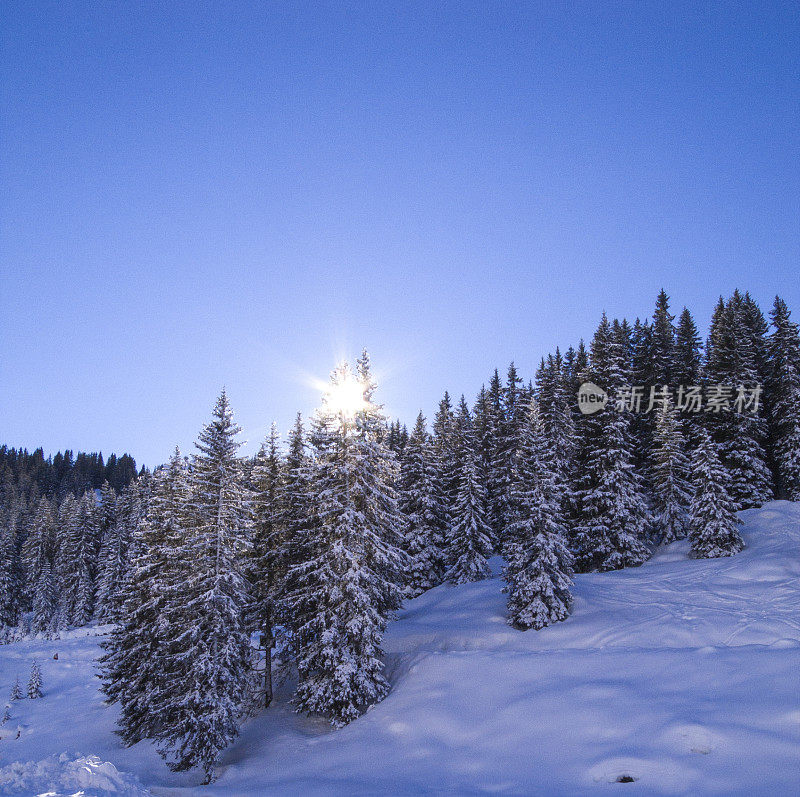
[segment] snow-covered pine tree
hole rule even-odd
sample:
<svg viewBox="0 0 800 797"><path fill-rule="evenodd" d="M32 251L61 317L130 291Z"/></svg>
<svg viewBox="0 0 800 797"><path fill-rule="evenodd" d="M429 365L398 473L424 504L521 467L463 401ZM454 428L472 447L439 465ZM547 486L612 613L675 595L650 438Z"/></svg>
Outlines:
<svg viewBox="0 0 800 797"><path fill-rule="evenodd" d="M740 509L759 506L773 496L772 478L763 445L766 438L767 428L762 400L758 412L735 412L733 407L717 412L705 412L702 416L708 431L719 448L719 456L730 477L731 494ZM706 378L710 390L715 385L728 386L734 393L742 385L753 390L759 383L760 356L753 325L753 311L745 298L737 290L726 304L721 298L714 313L706 353Z"/></svg>
<svg viewBox="0 0 800 797"><path fill-rule="evenodd" d="M17 676L14 683L10 696L10 700L14 701L23 699L24 696L22 690L18 676Z"/></svg>
<svg viewBox="0 0 800 797"><path fill-rule="evenodd" d="M768 376L766 385L770 410L771 440L780 492L790 500L800 501L800 337L797 324L791 321L790 312L786 304L780 297L776 297L771 317L774 329L769 339L767 359Z"/></svg>
<svg viewBox="0 0 800 797"><path fill-rule="evenodd" d="M134 529L139 521L141 500L139 495L140 487L136 482L125 487L115 501L115 512L114 517L104 534L98 558L98 571L95 616L102 621L113 622L117 620L124 599L122 591L129 565L129 549Z"/></svg>
<svg viewBox="0 0 800 797"><path fill-rule="evenodd" d="M745 292L741 299L742 324L746 332L748 343L748 348L752 358L754 368L759 382L763 385L768 377L768 346L767 335L769 327L758 304L749 293Z"/></svg>
<svg viewBox="0 0 800 797"><path fill-rule="evenodd" d="M276 608L280 614L281 631L279 635L281 646L286 652L286 661L296 659L295 640L299 630L309 621L315 610L315 604L302 606L300 602L293 600L291 610L288 609L288 596L297 595L299 566L315 557L316 552L313 546L319 542L318 536L312 533L313 520L312 516L311 495L312 464L309 456L302 416L298 413L294 424L289 432L286 458L283 467L283 484L281 512L286 544L285 550L286 568L282 599Z"/></svg>
<svg viewBox="0 0 800 797"><path fill-rule="evenodd" d="M449 394L446 390L443 397L440 401L432 425L433 434L432 439L436 459L440 469L440 479L448 513L451 513L457 491L458 479L456 428L456 420Z"/></svg>
<svg viewBox="0 0 800 797"><path fill-rule="evenodd" d="M536 400L531 400L528 418L522 427L511 497L512 516L505 533L507 562L504 574L507 583L509 624L521 629L539 629L564 619L569 615L572 603L571 588L573 558L566 546L561 497L555 467L554 447L546 432L543 419Z"/></svg>
<svg viewBox="0 0 800 797"><path fill-rule="evenodd" d="M551 441L551 448L553 452L553 468L561 493L565 491L572 468L575 444L575 423L571 406L575 403L575 395L570 389L564 363L558 348L555 355L548 355L547 360L543 360L537 373L535 395L547 438Z"/></svg>
<svg viewBox="0 0 800 797"><path fill-rule="evenodd" d="M487 561L492 554L492 532L487 518L486 495L479 469L472 428L469 423L462 423L459 433L460 441L459 463L460 468L457 497L451 515L451 522L447 539L447 558L449 565L445 578L455 584L477 581L491 576Z"/></svg>
<svg viewBox="0 0 800 797"><path fill-rule="evenodd" d="M16 545L16 525L14 520L5 519L0 514L0 629L15 625L19 616L19 610L22 594L22 581L20 577L20 569Z"/></svg>
<svg viewBox="0 0 800 797"><path fill-rule="evenodd" d="M487 515L491 528L492 509L496 502L494 492L496 486L493 474L496 454L497 423L493 409L491 396L485 386L481 386L471 413L479 470L483 477L483 482L486 492ZM498 538L495 534L495 530L492 526L493 541Z"/></svg>
<svg viewBox="0 0 800 797"><path fill-rule="evenodd" d="M577 502L577 517L573 525L571 544L576 560L576 568L581 572L597 569L608 570L640 565L648 558L649 552L644 542L648 528L646 508L641 492L640 482L634 470L628 415L615 407L616 394L622 384L623 355L605 313L591 345L591 364L584 379L605 388L609 395L609 405L595 414L583 416L580 421L575 494Z"/></svg>
<svg viewBox="0 0 800 797"><path fill-rule="evenodd" d="M483 413L485 417L482 421L483 440L478 439L482 455L488 506L488 518L492 532L492 540L499 540L502 533L502 518L505 500L501 494L502 470L501 432L503 421L503 389L498 369L494 369L485 398Z"/></svg>
<svg viewBox="0 0 800 797"><path fill-rule="evenodd" d="M113 563L113 553L119 546L117 523L117 505L119 498L116 492L106 479L101 488L95 511L98 540L97 541L97 561L95 579L95 588L94 614L97 619L108 619L106 588L103 583L111 581L105 577L106 560L110 557Z"/></svg>
<svg viewBox="0 0 800 797"><path fill-rule="evenodd" d="M686 536L689 518L688 511L691 494L691 470L688 458L685 452L685 444L675 409L669 397L661 400L656 418L652 456L653 460L651 482L653 486L653 498L656 527L662 543L670 543Z"/></svg>
<svg viewBox="0 0 800 797"><path fill-rule="evenodd" d="M658 293L651 323L646 320L643 324L637 319L631 333L631 370L624 374L623 384L643 386L644 390L644 405L641 412L635 413L630 420L630 434L632 438L635 461L646 493L650 493L653 486L649 483L656 418L656 411L644 412L649 406L650 391L671 385L676 367L676 331L673 324L675 316L669 312L669 297L663 289Z"/></svg>
<svg viewBox="0 0 800 797"><path fill-rule="evenodd" d="M475 434L475 429L472 415L463 393L459 401L455 416L453 443L456 468L456 472L460 473L463 461L466 455L466 449L471 447L476 456L476 461L479 467L481 459ZM454 500L458 491L456 486L456 492L453 496Z"/></svg>
<svg viewBox="0 0 800 797"><path fill-rule="evenodd" d="M522 380L519 376L513 361L508 367L507 380L501 391L501 416L498 429L496 462L495 489L494 523L501 529L506 529L510 510L510 493L513 482L514 462L521 428L525 413L524 400L522 396ZM502 551L502 540L498 539L498 545Z"/></svg>
<svg viewBox="0 0 800 797"><path fill-rule="evenodd" d="M653 352L653 330L648 318L643 322L637 317L632 328L631 340L633 364L633 380L635 384L646 385L651 384L652 374Z"/></svg>
<svg viewBox="0 0 800 797"><path fill-rule="evenodd" d="M54 520L52 506L47 497L41 497L31 524L30 532L22 551L23 566L33 611L30 630L34 633L44 633L52 628L57 608L57 601L52 570Z"/></svg>
<svg viewBox="0 0 800 797"><path fill-rule="evenodd" d="M581 517L580 502L577 491L579 474L583 471L583 454L580 442L583 432L583 423L585 416L581 413L577 399L579 387L588 374L588 357L584 341L580 340L577 349L571 346L567 350L564 359L564 382L567 404L571 418L570 422L572 439L572 443L569 467L566 475L563 493L564 515L568 531L568 541L571 552L575 553L574 543L576 536L576 526Z"/></svg>
<svg viewBox="0 0 800 797"><path fill-rule="evenodd" d="M114 524L116 520L118 496L116 492L110 485L108 481L105 481L100 489L99 498L96 504L97 522L99 541L102 546L103 537Z"/></svg>
<svg viewBox="0 0 800 797"><path fill-rule="evenodd" d="M272 651L274 644L275 628L278 623L278 604L284 592L287 566L285 530L283 523L283 485L279 447L280 441L277 426L273 423L268 437L263 443L254 461L251 473L253 496L253 543L248 569L248 577L252 586L254 627L260 633L261 645L264 651L264 704L267 708L273 699Z"/></svg>
<svg viewBox="0 0 800 797"><path fill-rule="evenodd" d="M737 528L741 521L736 514L736 505L730 496L729 475L720 462L716 445L709 436L705 435L701 439L693 457L693 471L694 493L692 500L689 536L691 540L691 556L695 558L714 558L734 555L743 549L744 543Z"/></svg>
<svg viewBox="0 0 800 797"><path fill-rule="evenodd" d="M656 301L656 306L653 314L650 353L651 358L650 371L650 384L657 386L671 385L676 371L676 331L673 324L674 316L669 311L669 298L666 292L661 288Z"/></svg>
<svg viewBox="0 0 800 797"><path fill-rule="evenodd" d="M95 587L95 574L97 562L98 522L94 492L90 489L77 501L69 494L60 506L58 535L61 541L59 548L60 588L60 621L63 626L82 626L92 619Z"/></svg>
<svg viewBox="0 0 800 797"><path fill-rule="evenodd" d="M48 560L42 567L36 587L33 605L33 614L31 622L31 630L35 633L45 633L49 639L58 627L58 597L56 589L56 582L52 566Z"/></svg>
<svg viewBox="0 0 800 797"><path fill-rule="evenodd" d="M180 771L200 765L210 783L218 756L238 734L239 718L250 687L251 651L245 613L252 598L243 572L251 527L250 494L244 483L242 463L236 454L241 444L235 439L241 429L234 421L231 405L224 389L215 404L211 419L199 435L189 477L191 507L188 532L180 555L189 564L182 582L173 586L166 602L166 618L171 640L167 657L167 669L171 682L171 698L165 709L166 722L158 734L158 748L173 770Z"/></svg>
<svg viewBox="0 0 800 797"><path fill-rule="evenodd" d="M40 670L36 661L34 660L31 668L30 675L27 687L27 695L29 699L36 699L42 697L42 679Z"/></svg>
<svg viewBox="0 0 800 797"><path fill-rule="evenodd" d="M614 340L617 345L619 354L619 377L622 384L631 384L634 380L635 370L634 372L635 360L634 355L635 349L634 344L633 329L624 317L623 320L613 319L612 324L612 335Z"/></svg>
<svg viewBox="0 0 800 797"><path fill-rule="evenodd" d="M642 386L647 396L653 383L653 327L647 318L643 323L637 317L631 331L631 367L629 379L620 379L623 383ZM634 414L629 420L629 434L631 439L633 462L642 474L646 471L652 442L653 421L651 416L643 412Z"/></svg>
<svg viewBox="0 0 800 797"><path fill-rule="evenodd" d="M315 453L311 489L314 511L307 548L312 557L293 566L291 573L293 590L289 597L290 610L303 620L294 633L299 681L294 701L298 711L325 715L336 728L347 724L384 696L389 689L383 674L381 642L389 611L402 600L401 571L406 561L399 548L402 520L395 497L396 462L379 432L385 421L379 407L372 402L374 387L367 357L362 355L355 377L346 362L333 370L330 387L313 421L311 438Z"/></svg>
<svg viewBox="0 0 800 797"><path fill-rule="evenodd" d="M675 356L672 387L676 388L681 385L688 386L701 384L702 355L702 341L698 333L696 325L690 311L684 307L681 313L677 327L675 342Z"/></svg>
<svg viewBox="0 0 800 797"><path fill-rule="evenodd" d="M570 345L565 356L564 368L568 394L573 401L572 402L576 416L580 414L575 398L583 378L588 367L588 355L584 341L580 339L577 350Z"/></svg>
<svg viewBox="0 0 800 797"><path fill-rule="evenodd" d="M684 307L680 316L676 331L675 358L672 386L674 393L683 385L684 391L691 386L699 386L703 385L702 364L702 342L690 311ZM703 418L701 413L683 412L679 414L679 424L687 444L687 448L694 448L703 427Z"/></svg>
<svg viewBox="0 0 800 797"><path fill-rule="evenodd" d="M369 353L364 349L356 362L356 374L358 383L363 389L364 405L358 415L359 437L365 464L371 467L364 468L364 473L370 480L364 482L364 492L370 494L370 500L364 504L368 521L374 528L380 529L381 547L368 546L369 565L377 572L381 572L384 594L377 608L388 617L401 606L404 596L404 574L408 567L408 559L403 550L403 517L398 504L397 485L400 471L398 459L383 444L387 419L382 406L376 403L374 395L378 387L372 375Z"/></svg>
<svg viewBox="0 0 800 797"><path fill-rule="evenodd" d="M29 604L32 603L40 572L45 562L50 561L52 556L54 525L53 507L47 497L40 497L28 524L28 533L21 551L21 561L26 587L26 595Z"/></svg>
<svg viewBox="0 0 800 797"><path fill-rule="evenodd" d="M53 573L56 584L56 593L58 597L57 614L55 628L66 628L69 624L69 618L71 614L70 602L65 588L69 575L69 569L72 565L72 558L70 548L70 540L72 529L78 522L78 503L73 493L67 492L54 512L55 527L54 533Z"/></svg>
<svg viewBox="0 0 800 797"><path fill-rule="evenodd" d="M424 415L420 412L402 456L399 495L399 506L404 518L404 549L409 557L410 563L406 578L406 593L408 597L414 597L441 582L444 574L444 552L447 515L440 479L440 472Z"/></svg>
<svg viewBox="0 0 800 797"><path fill-rule="evenodd" d="M151 477L138 480L139 495L147 504L146 510L140 505L135 511L138 519L133 526L130 547L130 565L124 581L124 601L118 618L119 624L102 645L106 653L99 661L104 691L110 703L120 702L120 713L117 732L128 746L147 738L156 738L168 721L167 708L178 695L171 694L176 679L168 658L170 643L178 637L179 629L170 623L174 603L183 603L181 587L192 565L186 548L188 532L190 498L187 463L177 446L168 463L154 471ZM181 695L186 685L178 685Z"/></svg>

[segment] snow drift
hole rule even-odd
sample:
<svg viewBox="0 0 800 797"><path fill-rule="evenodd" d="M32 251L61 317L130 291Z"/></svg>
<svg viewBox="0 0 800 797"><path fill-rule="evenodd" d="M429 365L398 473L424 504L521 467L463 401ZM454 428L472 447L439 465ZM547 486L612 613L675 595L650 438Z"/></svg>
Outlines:
<svg viewBox="0 0 800 797"><path fill-rule="evenodd" d="M119 797L145 797L151 793L141 787L136 778L118 771L114 765L95 756L71 758L66 754L51 756L38 762L14 763L0 769L0 789L3 793L26 795L36 794L54 797L81 795L96 797L115 794Z"/></svg>

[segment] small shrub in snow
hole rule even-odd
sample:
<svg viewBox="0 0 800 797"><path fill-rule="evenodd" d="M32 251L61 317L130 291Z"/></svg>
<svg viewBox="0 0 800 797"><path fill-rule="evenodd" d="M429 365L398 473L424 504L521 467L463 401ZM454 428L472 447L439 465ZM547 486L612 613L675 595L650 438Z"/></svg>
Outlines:
<svg viewBox="0 0 800 797"><path fill-rule="evenodd" d="M27 690L28 698L31 699L42 698L42 693L41 689L42 685L41 673L36 661L34 660L31 670Z"/></svg>

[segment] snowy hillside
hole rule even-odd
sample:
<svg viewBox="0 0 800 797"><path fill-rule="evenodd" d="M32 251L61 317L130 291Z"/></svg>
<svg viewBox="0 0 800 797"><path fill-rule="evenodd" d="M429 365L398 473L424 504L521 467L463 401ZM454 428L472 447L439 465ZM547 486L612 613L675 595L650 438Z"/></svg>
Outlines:
<svg viewBox="0 0 800 797"><path fill-rule="evenodd" d="M38 658L44 676L44 699L12 702L10 719L0 730L0 793L33 794L38 790L58 794L138 794L137 779L155 794L352 794L440 792L477 793L617 794L620 789L641 794L788 794L800 792L800 505L778 502L742 513L746 550L731 559L694 561L686 559L687 544L675 543L638 569L577 576L575 613L566 622L539 632L519 632L507 627L501 579L459 586L441 586L408 603L384 640L393 692L381 703L343 730L331 731L326 723L293 715L284 701L245 725L240 739L225 753L215 785L199 788L200 775L172 775L148 743L123 750L113 733L115 710L103 706L93 668L98 639L84 634L53 642L26 642L0 647L0 695L8 696L15 676L26 682L32 658Z"/></svg>

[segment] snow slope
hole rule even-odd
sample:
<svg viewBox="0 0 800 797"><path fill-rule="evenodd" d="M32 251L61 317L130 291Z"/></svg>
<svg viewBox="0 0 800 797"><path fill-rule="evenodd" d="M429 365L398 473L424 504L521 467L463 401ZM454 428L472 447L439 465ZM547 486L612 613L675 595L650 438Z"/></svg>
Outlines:
<svg viewBox="0 0 800 797"><path fill-rule="evenodd" d="M115 710L103 707L91 669L97 641L88 636L53 642L24 642L0 648L0 694L8 694L15 673L26 680L32 654L40 655L46 694L42 700L14 703L0 743L0 766L67 752L71 759L92 754L135 776L155 794L261 795L266 794L486 793L579 795L608 793L753 795L800 794L800 505L777 502L742 513L747 549L733 559L688 561L686 543L675 543L639 569L577 577L575 614L566 622L539 632L518 632L505 625L502 580L436 588L410 602L389 629L385 645L393 692L363 717L340 731L330 731L324 722L293 715L284 700L246 725L239 740L225 755L217 782L210 787L198 787L200 776L170 774L148 743L123 750L112 733ZM31 794L4 785L0 768L0 792Z"/></svg>

